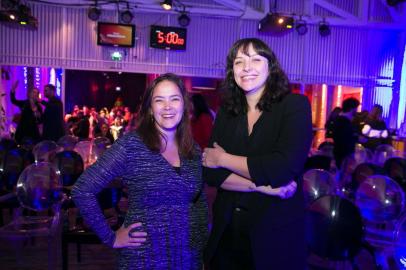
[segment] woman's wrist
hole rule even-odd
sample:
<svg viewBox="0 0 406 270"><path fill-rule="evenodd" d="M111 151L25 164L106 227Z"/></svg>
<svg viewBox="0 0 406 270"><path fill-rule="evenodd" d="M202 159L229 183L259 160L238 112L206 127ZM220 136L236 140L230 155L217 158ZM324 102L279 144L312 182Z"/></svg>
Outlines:
<svg viewBox="0 0 406 270"><path fill-rule="evenodd" d="M232 155L227 153L228 152L223 152L221 153L220 153L218 161L218 166L224 168L228 168L228 162L232 157Z"/></svg>

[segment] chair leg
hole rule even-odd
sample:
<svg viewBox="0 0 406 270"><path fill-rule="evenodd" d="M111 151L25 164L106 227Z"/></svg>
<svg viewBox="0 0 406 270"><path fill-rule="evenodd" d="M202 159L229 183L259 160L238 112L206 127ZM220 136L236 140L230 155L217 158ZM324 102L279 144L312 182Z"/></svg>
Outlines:
<svg viewBox="0 0 406 270"><path fill-rule="evenodd" d="M80 264L81 260L81 244L79 243L77 243L77 262L79 262Z"/></svg>
<svg viewBox="0 0 406 270"><path fill-rule="evenodd" d="M68 241L64 238L66 237L62 236L62 270L68 270L68 262L69 260L68 255L69 257L68 250L69 246L68 245Z"/></svg>
<svg viewBox="0 0 406 270"><path fill-rule="evenodd" d="M52 239L55 237L49 236L48 239L48 270L56 270L57 268L57 256L58 252L57 241L56 239Z"/></svg>

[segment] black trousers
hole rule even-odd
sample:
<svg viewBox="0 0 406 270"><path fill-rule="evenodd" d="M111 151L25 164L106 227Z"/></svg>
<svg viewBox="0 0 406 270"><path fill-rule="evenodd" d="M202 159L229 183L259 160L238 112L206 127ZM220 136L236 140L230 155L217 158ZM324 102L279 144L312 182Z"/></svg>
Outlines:
<svg viewBox="0 0 406 270"><path fill-rule="evenodd" d="M248 229L246 225L248 221L246 218L248 217L247 212L244 210L239 208L235 208L232 216L231 223L226 228L224 232L214 255L210 263L210 270L253 270L255 269L252 255L250 238Z"/></svg>

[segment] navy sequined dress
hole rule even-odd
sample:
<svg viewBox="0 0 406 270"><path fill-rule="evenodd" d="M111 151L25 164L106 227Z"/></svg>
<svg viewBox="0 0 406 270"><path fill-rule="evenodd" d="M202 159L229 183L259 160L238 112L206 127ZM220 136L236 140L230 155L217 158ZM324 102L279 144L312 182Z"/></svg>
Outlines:
<svg viewBox="0 0 406 270"><path fill-rule="evenodd" d="M142 230L148 233L147 240L141 247L133 249L126 248L118 249L118 269L180 269L190 270L197 269L202 269L202 252L208 236L207 225L207 206L204 194L200 192L202 187L200 152L191 159L181 158L181 165L179 173L165 160L161 154L150 151L144 144L136 132L132 132L117 140L96 163L89 167L79 178L72 191L73 198L85 220L105 244L112 246L115 239L115 234L108 225L97 202L96 194L110 182L117 177L122 177L124 182L128 186L129 208L124 223L125 227L138 221L143 224Z"/></svg>

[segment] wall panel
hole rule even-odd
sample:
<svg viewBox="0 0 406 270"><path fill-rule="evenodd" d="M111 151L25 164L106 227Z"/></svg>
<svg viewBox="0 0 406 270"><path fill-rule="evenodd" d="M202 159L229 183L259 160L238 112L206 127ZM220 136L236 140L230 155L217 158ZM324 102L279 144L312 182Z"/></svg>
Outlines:
<svg viewBox="0 0 406 270"><path fill-rule="evenodd" d="M242 20L235 18L191 15L191 22L187 29L187 51L169 51L149 48L149 37L150 25L154 24L178 27L176 14L148 13L135 12L134 21L137 39L135 48L120 49L125 55L122 61L118 63L110 60L111 47L96 46L96 23L87 18L86 9L74 8L65 8L36 4L32 4L33 14L39 19L39 27L37 31L18 28L10 28L0 23L0 62L4 64L36 66L50 66L74 69L95 70L117 70L142 73L160 73L170 71L185 75L208 77L222 77L224 73L225 59L228 49L235 40L242 37L259 37L268 43L275 52L291 80L304 83L316 83L341 84L357 86L374 85L381 74L380 66L390 58L396 57L398 48L393 45L401 31L353 27L331 26L331 36L321 37L318 31L318 25L308 25L309 30L306 35L300 36L293 30L280 37L257 32L258 20ZM281 6L287 9L304 9L304 3L300 1L285 1ZM103 11L101 21L117 22L116 11ZM351 5L351 0L347 0L341 4L344 10L356 9L358 5ZM370 9L378 9L377 4Z"/></svg>

